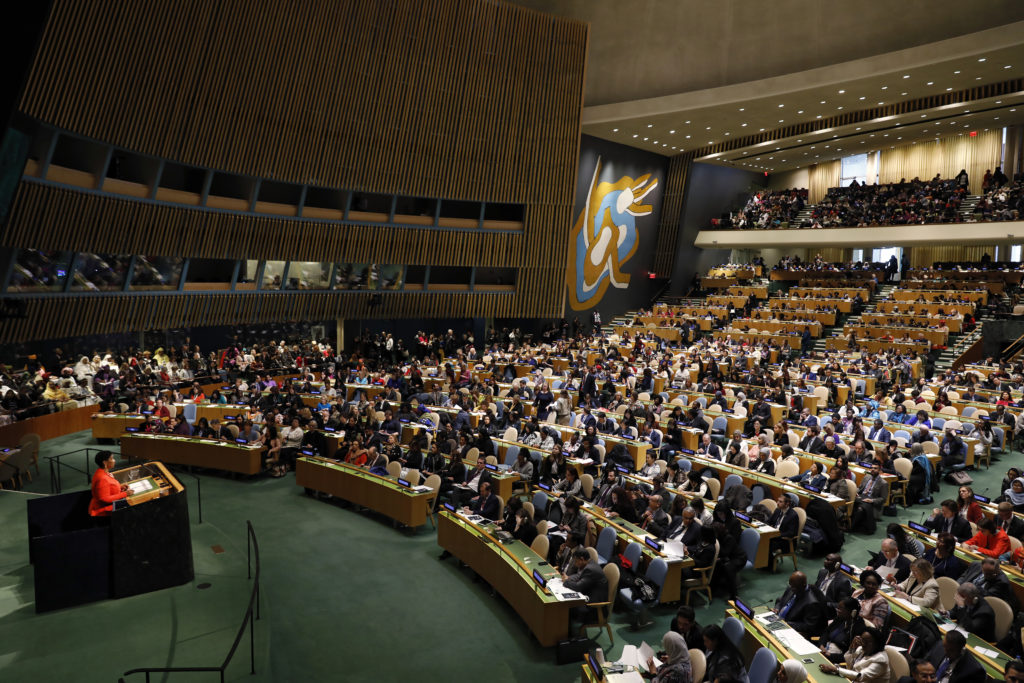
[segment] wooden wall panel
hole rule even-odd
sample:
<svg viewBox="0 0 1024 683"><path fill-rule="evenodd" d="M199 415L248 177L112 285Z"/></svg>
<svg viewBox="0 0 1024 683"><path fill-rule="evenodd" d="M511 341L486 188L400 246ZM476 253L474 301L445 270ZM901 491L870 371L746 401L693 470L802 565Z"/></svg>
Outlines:
<svg viewBox="0 0 1024 683"><path fill-rule="evenodd" d="M48 186L26 179L19 185L10 222L0 244L15 247L214 258L337 261L517 268L521 272L513 295L407 293L386 296L390 316L459 315L551 317L560 315L580 134L588 25L493 0L309 0L298 5L264 0L158 0L125 4L112 0L68 0L55 5L20 105L21 112L45 123L133 151L188 165L280 181L389 194L525 204L524 231L507 234L331 225L284 218L250 216L163 205ZM111 330L124 323L136 328L271 319L276 315L374 316L361 297L327 292L233 297L214 307L204 295L129 298L101 297L82 303L84 315L73 324L81 333ZM41 338L58 332L34 315L68 309L70 303L31 301L32 323L9 322L2 335L25 340L35 322Z"/></svg>
<svg viewBox="0 0 1024 683"><path fill-rule="evenodd" d="M56 3L20 106L22 112L51 124L148 154L215 169L288 181L388 192L502 201L552 202L575 163L588 26L501 2L458 0L311 0L298 5L265 0L157 0L129 4L114 0L69 0Z"/></svg>
<svg viewBox="0 0 1024 683"><path fill-rule="evenodd" d="M978 262L986 252L994 261L995 255L995 244L990 244L972 245L952 245L928 247L913 247L909 249L910 267L931 267L935 262L954 261ZM965 226L965 230L969 230L969 226Z"/></svg>
<svg viewBox="0 0 1024 683"><path fill-rule="evenodd" d="M656 250L654 257L653 271L660 277L670 277L674 264L678 232L682 216L682 212L688 175L692 166L694 155L687 153L671 157L659 224Z"/></svg>

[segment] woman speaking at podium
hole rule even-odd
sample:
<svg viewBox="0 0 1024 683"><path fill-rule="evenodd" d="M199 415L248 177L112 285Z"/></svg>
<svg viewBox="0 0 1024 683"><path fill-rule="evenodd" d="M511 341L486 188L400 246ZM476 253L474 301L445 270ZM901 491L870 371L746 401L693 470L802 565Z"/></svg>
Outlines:
<svg viewBox="0 0 1024 683"><path fill-rule="evenodd" d="M119 483L110 473L116 463L114 455L109 451L102 451L95 456L95 462L98 468L94 473L91 484L92 497L89 506L89 514L94 517L101 516L109 516L113 509L114 501L127 498L127 486Z"/></svg>

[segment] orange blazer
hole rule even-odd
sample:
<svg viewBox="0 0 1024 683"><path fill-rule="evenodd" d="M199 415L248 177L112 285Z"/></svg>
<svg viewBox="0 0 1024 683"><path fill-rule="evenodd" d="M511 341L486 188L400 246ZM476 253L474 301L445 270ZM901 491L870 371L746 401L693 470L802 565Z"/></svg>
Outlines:
<svg viewBox="0 0 1024 683"><path fill-rule="evenodd" d="M106 470L101 468L95 471L91 483L92 496L89 507L89 515L94 516L106 516L111 514L113 507L113 501L127 498L127 493L122 491L120 483Z"/></svg>

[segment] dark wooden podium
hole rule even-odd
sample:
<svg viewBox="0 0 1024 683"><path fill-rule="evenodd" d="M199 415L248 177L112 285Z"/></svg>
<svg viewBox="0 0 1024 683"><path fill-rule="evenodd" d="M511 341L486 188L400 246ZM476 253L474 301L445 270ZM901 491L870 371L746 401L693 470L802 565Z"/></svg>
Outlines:
<svg viewBox="0 0 1024 683"><path fill-rule="evenodd" d="M34 566L36 611L42 612L109 598L121 598L182 584L193 580L194 574L186 490L160 462L147 462L110 473L119 481L132 487L131 495L108 517L91 517L88 513L90 491L62 494L28 501L30 560Z"/></svg>

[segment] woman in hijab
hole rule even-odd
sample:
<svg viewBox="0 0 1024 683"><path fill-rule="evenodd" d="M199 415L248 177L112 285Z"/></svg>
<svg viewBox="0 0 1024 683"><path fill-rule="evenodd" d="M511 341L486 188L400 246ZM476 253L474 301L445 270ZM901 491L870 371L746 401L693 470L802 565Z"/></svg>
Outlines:
<svg viewBox="0 0 1024 683"><path fill-rule="evenodd" d="M662 646L664 653L663 661L653 678L656 683L691 683L692 679L691 663L688 648L684 637L678 633L668 630L663 637ZM649 670L654 670L653 659L647 662Z"/></svg>
<svg viewBox="0 0 1024 683"><path fill-rule="evenodd" d="M807 679L807 673L805 667L798 661L794 659L788 659L778 664L777 677L778 683L804 683Z"/></svg>
<svg viewBox="0 0 1024 683"><path fill-rule="evenodd" d="M1024 477L1017 477L1010 483L1010 487L1005 490L1004 494L1007 500L1013 504L1015 512L1024 512Z"/></svg>

